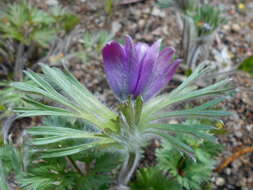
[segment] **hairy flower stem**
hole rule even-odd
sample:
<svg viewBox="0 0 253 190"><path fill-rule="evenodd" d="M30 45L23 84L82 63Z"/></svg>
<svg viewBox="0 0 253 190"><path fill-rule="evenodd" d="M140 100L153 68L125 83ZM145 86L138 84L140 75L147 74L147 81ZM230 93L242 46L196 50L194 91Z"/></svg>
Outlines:
<svg viewBox="0 0 253 190"><path fill-rule="evenodd" d="M115 189L120 190L122 190L122 187L126 187L126 186L131 178L133 174L137 167L141 157L141 154L138 152L130 152L127 159L126 160L123 165L119 174L118 179L118 187Z"/></svg>

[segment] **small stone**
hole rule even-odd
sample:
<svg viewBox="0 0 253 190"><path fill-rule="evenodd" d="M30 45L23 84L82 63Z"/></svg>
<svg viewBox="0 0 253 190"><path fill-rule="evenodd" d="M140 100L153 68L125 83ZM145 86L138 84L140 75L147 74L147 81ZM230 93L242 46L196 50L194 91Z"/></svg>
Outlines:
<svg viewBox="0 0 253 190"><path fill-rule="evenodd" d="M135 18L138 19L140 18L142 14L140 9L132 9L134 8L130 9L130 11L132 14L132 16L133 14Z"/></svg>
<svg viewBox="0 0 253 190"><path fill-rule="evenodd" d="M159 36L163 35L163 31L162 27L159 27L157 28L153 31L152 32L153 35Z"/></svg>
<svg viewBox="0 0 253 190"><path fill-rule="evenodd" d="M235 170L238 170L241 165L241 162L237 160L233 161L235 162L231 162L233 163L231 164L234 170L234 173L238 172Z"/></svg>
<svg viewBox="0 0 253 190"><path fill-rule="evenodd" d="M150 9L151 8L147 7L143 9L143 13L148 14L150 13Z"/></svg>
<svg viewBox="0 0 253 190"><path fill-rule="evenodd" d="M169 122L169 124L177 124L180 123L176 120L175 119L171 119Z"/></svg>
<svg viewBox="0 0 253 190"><path fill-rule="evenodd" d="M243 135L241 131L236 131L235 134L236 137L241 138Z"/></svg>
<svg viewBox="0 0 253 190"><path fill-rule="evenodd" d="M157 148L161 147L161 145L160 140L159 142L156 138L154 141L155 148L156 147Z"/></svg>
<svg viewBox="0 0 253 190"><path fill-rule="evenodd" d="M117 34L120 30L121 30L122 26L118 21L113 21L112 24L112 29L111 30L113 35Z"/></svg>
<svg viewBox="0 0 253 190"><path fill-rule="evenodd" d="M227 31L231 30L231 29L230 25L224 25L223 28L226 32Z"/></svg>
<svg viewBox="0 0 253 190"><path fill-rule="evenodd" d="M139 28L143 28L145 25L146 21L143 19L142 19L138 21L138 24Z"/></svg>
<svg viewBox="0 0 253 190"><path fill-rule="evenodd" d="M154 7L151 14L154 16L162 17L162 18L166 16L166 13L160 9L156 7Z"/></svg>
<svg viewBox="0 0 253 190"><path fill-rule="evenodd" d="M242 29L241 28L239 24L233 24L232 26L232 30L236 32L238 32Z"/></svg>
<svg viewBox="0 0 253 190"><path fill-rule="evenodd" d="M137 25L138 24L134 23L130 25L129 28L131 31L136 31L137 27Z"/></svg>
<svg viewBox="0 0 253 190"><path fill-rule="evenodd" d="M47 0L46 3L48 6L54 6L58 5L58 1L56 0Z"/></svg>
<svg viewBox="0 0 253 190"><path fill-rule="evenodd" d="M231 168L227 168L226 167L225 172L227 175L231 175L232 171Z"/></svg>
<svg viewBox="0 0 253 190"><path fill-rule="evenodd" d="M247 125L246 128L250 133L253 129L253 125Z"/></svg>
<svg viewBox="0 0 253 190"><path fill-rule="evenodd" d="M153 35L151 34L145 34L143 37L144 40L148 41L152 41L153 39Z"/></svg>
<svg viewBox="0 0 253 190"><path fill-rule="evenodd" d="M218 186L222 186L226 183L225 182L224 178L220 177L219 176L216 180L216 185Z"/></svg>

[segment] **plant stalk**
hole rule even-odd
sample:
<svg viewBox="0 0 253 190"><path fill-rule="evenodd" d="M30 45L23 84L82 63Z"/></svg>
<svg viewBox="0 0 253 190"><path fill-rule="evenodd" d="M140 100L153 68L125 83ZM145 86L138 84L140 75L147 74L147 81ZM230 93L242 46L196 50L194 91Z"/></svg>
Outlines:
<svg viewBox="0 0 253 190"><path fill-rule="evenodd" d="M198 60L200 52L202 46L197 43L192 47L192 49L189 54L190 56L188 57L187 64L191 70L195 69L197 60Z"/></svg>
<svg viewBox="0 0 253 190"><path fill-rule="evenodd" d="M25 47L24 44L20 43L18 47L16 60L14 70L14 77L15 81L22 81L23 77L24 60L23 55L24 55L24 51Z"/></svg>
<svg viewBox="0 0 253 190"><path fill-rule="evenodd" d="M127 185L131 178L133 174L137 167L141 157L141 155L140 153L136 151L137 152L130 152L127 158L122 167L118 177L118 185L116 189L116 190L120 190L127 189Z"/></svg>

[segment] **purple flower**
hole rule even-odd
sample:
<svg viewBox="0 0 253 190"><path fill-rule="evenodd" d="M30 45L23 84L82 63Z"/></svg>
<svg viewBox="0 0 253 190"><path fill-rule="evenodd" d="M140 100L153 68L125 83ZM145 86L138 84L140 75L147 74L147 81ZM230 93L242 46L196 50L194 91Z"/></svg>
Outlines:
<svg viewBox="0 0 253 190"><path fill-rule="evenodd" d="M134 44L130 36L126 36L124 46L114 41L107 44L103 49L103 53L104 67L108 82L110 86L116 95L120 100L125 100L131 95L134 99L138 96L142 96L145 101L158 94L168 83L171 79L181 61L180 59L174 60L173 57L175 50L172 48L165 48L164 50L160 51L161 40L159 40L150 46L145 43L140 43Z"/></svg>

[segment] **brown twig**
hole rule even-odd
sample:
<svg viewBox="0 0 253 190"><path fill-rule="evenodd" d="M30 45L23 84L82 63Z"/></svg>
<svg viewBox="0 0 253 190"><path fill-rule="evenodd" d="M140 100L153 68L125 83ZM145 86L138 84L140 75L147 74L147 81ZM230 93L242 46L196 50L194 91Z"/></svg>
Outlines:
<svg viewBox="0 0 253 190"><path fill-rule="evenodd" d="M216 172L220 172L225 168L231 163L235 160L242 156L242 155L246 155L245 154L253 152L253 146L249 147L246 147L236 152L224 160L215 170Z"/></svg>
<svg viewBox="0 0 253 190"><path fill-rule="evenodd" d="M72 165L78 173L82 176L84 176L83 172L81 170L71 156L67 156L67 158L68 158Z"/></svg>

